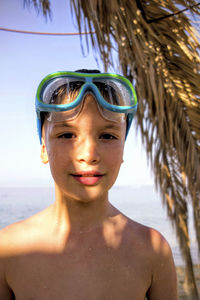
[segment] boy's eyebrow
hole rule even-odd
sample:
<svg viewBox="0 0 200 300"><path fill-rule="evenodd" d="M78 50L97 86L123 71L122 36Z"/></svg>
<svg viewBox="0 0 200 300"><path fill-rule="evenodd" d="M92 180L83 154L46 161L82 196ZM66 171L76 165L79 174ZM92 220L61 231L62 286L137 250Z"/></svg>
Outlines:
<svg viewBox="0 0 200 300"><path fill-rule="evenodd" d="M118 129L121 128L121 123L111 123L107 125L103 128L108 129L116 129L114 128Z"/></svg>
<svg viewBox="0 0 200 300"><path fill-rule="evenodd" d="M73 127L69 124L64 122L61 122L53 124L53 128L62 127L66 127L70 128Z"/></svg>
<svg viewBox="0 0 200 300"><path fill-rule="evenodd" d="M70 128L74 128L74 125L68 124L70 123L63 122L59 122L54 124L53 123L53 127L54 129L62 127ZM103 129L120 129L121 127L121 123L110 123L104 126L103 125Z"/></svg>

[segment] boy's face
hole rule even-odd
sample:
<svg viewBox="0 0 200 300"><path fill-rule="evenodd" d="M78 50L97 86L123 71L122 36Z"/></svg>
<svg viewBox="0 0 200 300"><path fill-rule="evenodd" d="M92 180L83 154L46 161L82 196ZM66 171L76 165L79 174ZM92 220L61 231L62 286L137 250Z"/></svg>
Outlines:
<svg viewBox="0 0 200 300"><path fill-rule="evenodd" d="M75 119L58 122L51 122L44 120L41 156L43 163L50 162L50 167L56 186L63 195L68 198L79 201L88 202L98 198L107 197L108 191L114 183L117 177L123 158L123 154L126 126L126 122L118 123L106 120L101 115L98 109L96 101L92 94L89 94L85 97L81 113Z"/></svg>

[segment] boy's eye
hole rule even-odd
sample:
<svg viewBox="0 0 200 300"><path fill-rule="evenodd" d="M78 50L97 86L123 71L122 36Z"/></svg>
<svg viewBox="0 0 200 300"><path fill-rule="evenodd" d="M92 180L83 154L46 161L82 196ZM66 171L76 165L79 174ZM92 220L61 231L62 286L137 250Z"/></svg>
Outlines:
<svg viewBox="0 0 200 300"><path fill-rule="evenodd" d="M117 137L113 135L108 133L105 133L101 135L100 138L103 139L110 139L108 140L113 139L117 139Z"/></svg>
<svg viewBox="0 0 200 300"><path fill-rule="evenodd" d="M75 135L74 134L69 132L70 133L64 133L59 135L58 138L63 139L71 139L75 137Z"/></svg>

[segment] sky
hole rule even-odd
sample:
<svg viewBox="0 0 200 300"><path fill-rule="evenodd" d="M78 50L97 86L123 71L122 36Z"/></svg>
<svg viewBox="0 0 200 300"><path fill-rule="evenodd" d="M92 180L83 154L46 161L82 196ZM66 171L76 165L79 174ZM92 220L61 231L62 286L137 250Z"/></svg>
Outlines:
<svg viewBox="0 0 200 300"><path fill-rule="evenodd" d="M48 165L42 165L40 158L40 145L37 133L35 111L34 105L36 89L41 79L48 74L59 70L72 71L81 68L98 68L103 72L103 66L98 56L90 46L88 55L83 55L79 36L44 36L5 32L0 30L0 39L1 43L0 52L0 141L0 186L9 187L40 186L52 186L53 182L51 176ZM23 6L23 0L8 0L4 1L0 1L0 27L22 30L41 32L78 32L75 20L72 16L70 11L69 0L51 0L52 16L52 20L46 21L42 14L38 14L33 7L29 8ZM116 185L122 186L126 185L133 186L153 185L153 174L148 165L144 148L141 143L140 134L136 132L134 122L125 145L124 161ZM98 58L98 65L95 58Z"/></svg>

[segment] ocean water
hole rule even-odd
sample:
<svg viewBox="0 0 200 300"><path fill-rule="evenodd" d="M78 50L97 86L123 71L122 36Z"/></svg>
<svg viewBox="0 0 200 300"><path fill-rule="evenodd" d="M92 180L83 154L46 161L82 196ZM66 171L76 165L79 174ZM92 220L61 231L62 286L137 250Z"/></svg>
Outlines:
<svg viewBox="0 0 200 300"><path fill-rule="evenodd" d="M184 264L182 259L175 233L167 216L165 209L162 205L159 195L155 192L154 188L150 186L146 187L145 186L136 188L132 187L116 187L118 186L112 188L109 196L110 202L126 215L135 221L154 228L163 234L168 241L171 247L176 265L182 265ZM24 219L40 211L54 202L54 192L53 188L4 188L0 187L0 229L10 224ZM191 216L192 213L190 208L189 219L189 225L191 244L191 251L194 264L195 263L200 263L197 251L197 244Z"/></svg>

